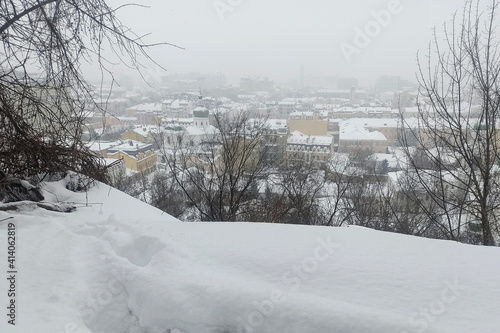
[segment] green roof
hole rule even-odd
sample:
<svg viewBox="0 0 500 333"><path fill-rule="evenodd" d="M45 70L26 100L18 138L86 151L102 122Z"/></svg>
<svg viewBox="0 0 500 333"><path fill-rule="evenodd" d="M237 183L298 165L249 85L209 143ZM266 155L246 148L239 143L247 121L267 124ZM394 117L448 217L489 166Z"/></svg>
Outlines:
<svg viewBox="0 0 500 333"><path fill-rule="evenodd" d="M208 110L202 111L195 111L197 110L193 111L193 116L197 118L208 118L209 116L209 112Z"/></svg>

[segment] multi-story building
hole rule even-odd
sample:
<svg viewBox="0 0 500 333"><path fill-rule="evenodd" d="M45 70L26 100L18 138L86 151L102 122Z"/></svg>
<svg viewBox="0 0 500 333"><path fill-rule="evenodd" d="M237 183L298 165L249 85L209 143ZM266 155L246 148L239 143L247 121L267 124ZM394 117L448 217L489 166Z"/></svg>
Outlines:
<svg viewBox="0 0 500 333"><path fill-rule="evenodd" d="M286 119L266 119L266 125L265 132L263 138L263 145L266 149L267 159L270 164L278 164L282 161L285 156L288 134L289 136L289 130Z"/></svg>
<svg viewBox="0 0 500 333"><path fill-rule="evenodd" d="M375 153L387 153L388 142L387 138L381 132L367 129L367 128L346 121L340 123L339 137L338 152L343 153L360 150L366 150Z"/></svg>
<svg viewBox="0 0 500 333"><path fill-rule="evenodd" d="M168 117L175 118L188 118L190 115L190 111L193 107L193 103L187 100L179 99L166 99L161 102L163 114Z"/></svg>
<svg viewBox="0 0 500 333"><path fill-rule="evenodd" d="M353 118L340 122L345 126L361 127L366 129L371 132L376 131L382 133L386 138L388 146L400 146L400 139L403 129L401 125L401 119L397 118L384 118L380 119L370 118ZM405 118L405 131L407 135L419 133L418 126L418 120L415 118Z"/></svg>
<svg viewBox="0 0 500 333"><path fill-rule="evenodd" d="M141 126L137 126L121 134L121 139L125 141L129 141L129 140L142 142L143 143L148 143L153 144L155 150L159 147L159 142L161 139L161 131L159 125L143 125Z"/></svg>
<svg viewBox="0 0 500 333"><path fill-rule="evenodd" d="M307 112L294 112L289 115L287 122L290 132L298 131L306 135L323 136L327 136L328 126L328 120L320 119L320 114L309 111Z"/></svg>
<svg viewBox="0 0 500 333"><path fill-rule="evenodd" d="M307 135L300 132L296 131L292 133L287 139L286 153L287 161L293 164L295 160L301 162L303 161L312 163L312 165L319 168L325 165L331 157L333 153L333 137L327 136L321 136Z"/></svg>
<svg viewBox="0 0 500 333"><path fill-rule="evenodd" d="M140 104L126 109L127 117L136 117L138 124L145 125L157 125L163 114L162 107L162 103L147 103L143 104Z"/></svg>
<svg viewBox="0 0 500 333"><path fill-rule="evenodd" d="M129 141L119 145L107 148L107 158L116 159L123 159L124 163L127 168L141 173L145 175L149 174L155 171L157 166L157 154L153 149L153 145L136 141L129 140Z"/></svg>

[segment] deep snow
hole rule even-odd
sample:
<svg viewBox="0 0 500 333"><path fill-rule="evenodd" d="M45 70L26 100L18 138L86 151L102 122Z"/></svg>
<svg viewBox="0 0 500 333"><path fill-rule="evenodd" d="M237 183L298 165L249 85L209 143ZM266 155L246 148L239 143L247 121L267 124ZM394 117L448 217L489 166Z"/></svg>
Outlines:
<svg viewBox="0 0 500 333"><path fill-rule="evenodd" d="M500 301L500 249L481 247L375 231L358 227L339 228L249 223L183 223L102 183L88 193L89 206L85 206L86 194L69 192L61 182L45 184L44 193L48 201L74 202L78 209L72 213L58 213L30 206L20 211L0 212L0 219L14 217L0 223L0 266L5 276L0 284L2 316L0 332L73 333L161 333L283 332L290 333L346 332L402 333L425 332L498 332ZM16 297L9 297L7 238L9 223L15 223L16 241ZM16 311L15 327L8 323L9 301L15 299Z"/></svg>

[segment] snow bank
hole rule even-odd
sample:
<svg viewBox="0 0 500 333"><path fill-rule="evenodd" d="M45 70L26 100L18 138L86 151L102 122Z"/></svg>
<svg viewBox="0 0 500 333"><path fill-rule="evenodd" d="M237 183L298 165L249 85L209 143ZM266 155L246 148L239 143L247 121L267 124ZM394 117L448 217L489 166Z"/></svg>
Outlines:
<svg viewBox="0 0 500 333"><path fill-rule="evenodd" d="M8 223L14 223L16 235L16 326L8 324L9 281L5 279L0 283L1 303L5 313L0 323L0 332L80 333L161 333L284 332L289 333L348 332L401 333L424 332L495 332L500 301L499 267L500 253L499 248L487 248L380 232L356 227L338 228L246 223L183 223L104 184L86 194L69 192L62 182L46 184L44 196L51 201L72 202L78 209L72 213L57 213L38 208L12 212L0 212L0 219L14 217L0 223L0 262L6 275Z"/></svg>

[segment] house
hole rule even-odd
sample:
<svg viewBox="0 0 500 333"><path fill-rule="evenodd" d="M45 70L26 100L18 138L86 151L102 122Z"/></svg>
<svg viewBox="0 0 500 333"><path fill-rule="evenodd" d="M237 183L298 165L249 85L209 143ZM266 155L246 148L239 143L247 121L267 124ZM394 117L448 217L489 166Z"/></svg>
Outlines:
<svg viewBox="0 0 500 333"><path fill-rule="evenodd" d="M145 104L140 104L126 109L126 117L137 117L137 124L148 125L157 125L163 114L162 103L143 103Z"/></svg>
<svg viewBox="0 0 500 333"><path fill-rule="evenodd" d="M117 117L118 120L120 125L133 126L137 124L137 117Z"/></svg>
<svg viewBox="0 0 500 333"><path fill-rule="evenodd" d="M144 127L138 130L136 128L132 129L129 130L121 134L121 139L125 141L131 140L136 141L143 142L141 143L146 143L148 139L148 136L149 132L147 132L147 129L148 128ZM141 129L143 129L143 132L141 132Z"/></svg>
<svg viewBox="0 0 500 333"><path fill-rule="evenodd" d="M173 118L185 118L189 117L189 110L192 109L192 103L187 100L179 99L171 100L173 99L166 99L168 100L163 100L161 104L163 113L167 116Z"/></svg>
<svg viewBox="0 0 500 333"><path fill-rule="evenodd" d="M163 118L161 121L161 129L163 137L163 143L165 147L172 147L180 143L184 140L188 140L194 144L197 144L207 139L211 135L217 132L216 128L210 124L212 115L210 114L209 110L202 106L198 106L193 111L193 118Z"/></svg>
<svg viewBox="0 0 500 333"><path fill-rule="evenodd" d="M297 103L295 99L285 99L282 101L277 103L278 109L278 115L282 117L282 116L286 116L295 111L296 107L297 107Z"/></svg>
<svg viewBox="0 0 500 333"><path fill-rule="evenodd" d="M287 123L291 132L298 131L306 135L321 136L326 136L328 129L328 120L324 120L320 119L319 113L309 111L304 112L294 112L290 114Z"/></svg>
<svg viewBox="0 0 500 333"><path fill-rule="evenodd" d="M106 157L112 159L123 159L125 166L130 169L147 175L155 171L157 163L157 154L153 149L153 145L148 143L143 143L138 141L128 140L130 141L108 148Z"/></svg>
<svg viewBox="0 0 500 333"><path fill-rule="evenodd" d="M294 160L310 162L316 167L324 166L333 154L333 137L329 136L317 136L307 135L298 131L294 131L287 139L286 153L287 161L293 163Z"/></svg>
<svg viewBox="0 0 500 333"><path fill-rule="evenodd" d="M106 158L108 153L108 149L118 145L122 143L121 142L117 142L97 141L92 141L87 144L88 148L96 155L101 157Z"/></svg>
<svg viewBox="0 0 500 333"><path fill-rule="evenodd" d="M342 153L354 151L362 149L363 150L367 150L374 153L387 153L388 141L382 132L370 130L357 124L350 123L348 120L340 123L338 151Z"/></svg>
<svg viewBox="0 0 500 333"><path fill-rule="evenodd" d="M271 165L277 165L282 161L285 156L287 139L289 135L289 130L286 119L276 119L266 119L265 121L264 134L262 138L262 145L266 150L266 161ZM262 120L256 119L250 120L253 122Z"/></svg>
<svg viewBox="0 0 500 333"><path fill-rule="evenodd" d="M121 135L121 139L125 141L129 141L129 140L142 142L143 143L150 143L155 144L158 140L160 136L161 131L159 126L151 125L144 125L140 126L136 126L132 129L125 132Z"/></svg>

